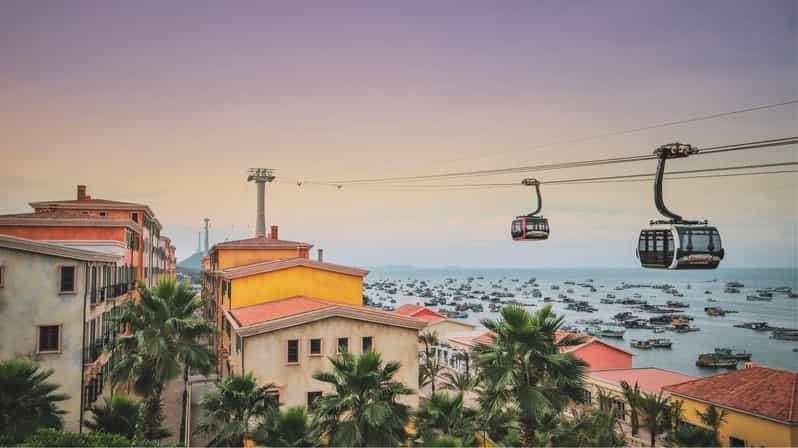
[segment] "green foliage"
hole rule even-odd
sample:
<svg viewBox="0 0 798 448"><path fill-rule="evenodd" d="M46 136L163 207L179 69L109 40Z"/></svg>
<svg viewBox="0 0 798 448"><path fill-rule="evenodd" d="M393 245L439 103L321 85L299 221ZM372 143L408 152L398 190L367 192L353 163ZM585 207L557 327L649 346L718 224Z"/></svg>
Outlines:
<svg viewBox="0 0 798 448"><path fill-rule="evenodd" d="M61 429L63 425L62 416L66 413L58 407L58 403L69 398L66 394L55 393L59 386L47 381L54 372L50 370L44 371L27 359L8 359L0 361L0 419L0 432L6 440L16 443L21 441L35 432L39 428L48 428Z"/></svg>
<svg viewBox="0 0 798 448"><path fill-rule="evenodd" d="M674 436L674 440L678 446L685 447L698 447L719 446L718 442L714 433L710 430L696 426L690 425L680 425Z"/></svg>
<svg viewBox="0 0 798 448"><path fill-rule="evenodd" d="M36 433L29 437L19 446L28 447L142 447L154 447L158 445L154 442L137 439L130 439L118 434L109 434L100 432L76 433L61 432L53 429L40 429Z"/></svg>
<svg viewBox="0 0 798 448"><path fill-rule="evenodd" d="M443 435L430 442L423 445L426 447L438 447L442 448L447 447L462 447L463 445L462 441L455 437Z"/></svg>
<svg viewBox="0 0 798 448"><path fill-rule="evenodd" d="M642 392L639 404L639 410L641 415L644 419L644 425L650 434L650 441L652 448L655 443L656 436L660 434L662 430L667 428L667 418L670 411L667 403L667 399L662 397L662 391L658 394L653 394Z"/></svg>
<svg viewBox="0 0 798 448"><path fill-rule="evenodd" d="M724 409L720 409L711 404L704 412L695 411L703 423L711 428L714 438L715 446L720 446L719 433L719 429L722 424L726 422L729 413Z"/></svg>
<svg viewBox="0 0 798 448"><path fill-rule="evenodd" d="M291 407L283 412L275 412L262 423L254 434L254 440L259 446L278 447L291 447L314 446L318 445L318 441L312 438L309 432L309 426L308 415L303 407Z"/></svg>
<svg viewBox="0 0 798 448"><path fill-rule="evenodd" d="M639 431L639 427L638 408L640 404L641 397L641 393L637 382L635 382L634 387L630 386L624 379L621 383L625 400L629 408L630 414L630 420L632 435L636 436Z"/></svg>
<svg viewBox="0 0 798 448"><path fill-rule="evenodd" d="M548 305L533 315L517 306L505 306L498 320L483 319L482 324L496 335L492 343L476 345L473 352L480 375L481 391L480 403L483 412L489 415L503 409L511 408L517 413L523 436L523 445L532 446L536 440L535 432L537 428L536 415L558 413L571 400L579 400L587 364L569 353L563 353L562 349L582 343L582 338L569 335L557 340L557 332L563 323L563 317L556 317Z"/></svg>
<svg viewBox="0 0 798 448"><path fill-rule="evenodd" d="M415 392L393 378L402 366L397 362L383 362L380 353L370 351L357 356L347 353L342 354L339 358L328 358L334 369L330 372L318 372L313 375L313 379L332 385L335 391L317 399L312 422L312 434L319 439L326 438L330 446L396 446L405 442L407 438L406 428L410 417L410 408L397 400L404 395L411 395Z"/></svg>
<svg viewBox="0 0 798 448"><path fill-rule="evenodd" d="M440 375L440 376L443 381L442 388L447 390L451 390L463 393L473 389L477 384L477 377L469 373L456 371L447 371Z"/></svg>
<svg viewBox="0 0 798 448"><path fill-rule="evenodd" d="M202 398L201 403L204 413L204 419L197 429L197 433L214 436L209 445L214 446L230 446L235 447L242 446L246 435L265 422L268 417L277 413L279 405L275 396L268 391L275 387L272 383L264 386L258 386L253 373L249 373L242 375L230 374L222 382L217 381L215 388L207 392Z"/></svg>
<svg viewBox="0 0 798 448"><path fill-rule="evenodd" d="M441 342L438 338L436 332L425 332L418 335L418 340L423 345L423 349L420 354L419 379L420 388L430 384L432 393L436 393L436 380L444 368L437 356L435 346L440 346Z"/></svg>
<svg viewBox="0 0 798 448"><path fill-rule="evenodd" d="M465 406L463 394L450 395L446 393L438 392L423 401L415 414L415 424L417 432L426 445L443 436L449 436L460 439L465 445L473 444L474 434L477 430L477 411Z"/></svg>
<svg viewBox="0 0 798 448"><path fill-rule="evenodd" d="M553 446L576 447L625 447L625 439L623 433L615 430L617 416L615 412L608 413L597 409L591 409L583 412L576 412L573 418L562 418L552 433L550 441Z"/></svg>
<svg viewBox="0 0 798 448"><path fill-rule="evenodd" d="M137 401L120 394L115 394L111 400L106 398L102 406L98 405L92 406L90 409L93 419L84 423L87 428L93 431L111 434L118 434L130 439L135 436L140 424L141 418L141 404Z"/></svg>
<svg viewBox="0 0 798 448"><path fill-rule="evenodd" d="M120 361L111 372L111 378L114 385L132 380L134 392L144 397L143 410L142 435L149 440L158 440L167 434L162 428L163 414L161 397L164 385L180 376L184 365L206 374L215 366L215 355L212 349L199 340L215 332L214 326L203 319L199 313L203 303L194 299L194 294L187 284L164 280L151 290L139 284L140 302L126 302L118 321L128 326L131 334L118 336L113 346L121 352Z"/></svg>

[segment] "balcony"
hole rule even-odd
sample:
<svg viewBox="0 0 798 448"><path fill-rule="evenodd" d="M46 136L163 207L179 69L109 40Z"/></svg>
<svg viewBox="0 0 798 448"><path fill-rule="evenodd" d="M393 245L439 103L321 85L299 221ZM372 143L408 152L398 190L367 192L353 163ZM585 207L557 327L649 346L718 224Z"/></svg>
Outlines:
<svg viewBox="0 0 798 448"><path fill-rule="evenodd" d="M84 358L84 364L89 364L93 363L98 360L100 356L103 352L103 344L101 340L97 340L89 344L89 346L85 347L83 356Z"/></svg>
<svg viewBox="0 0 798 448"><path fill-rule="evenodd" d="M133 283L119 283L112 285L92 289L90 295L91 305L95 306L103 303L107 300L113 299L122 295L133 289Z"/></svg>

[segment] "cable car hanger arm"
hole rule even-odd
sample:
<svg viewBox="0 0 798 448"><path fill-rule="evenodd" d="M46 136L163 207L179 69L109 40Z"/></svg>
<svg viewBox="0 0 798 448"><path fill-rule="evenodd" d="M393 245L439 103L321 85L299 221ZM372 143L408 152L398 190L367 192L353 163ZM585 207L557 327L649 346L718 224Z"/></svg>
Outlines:
<svg viewBox="0 0 798 448"><path fill-rule="evenodd" d="M534 186L536 190L537 200L537 208L532 212L525 216L531 217L535 216L541 211L542 207L542 199L539 186L540 182L536 179L531 178L527 178L522 181L522 185L529 186Z"/></svg>
<svg viewBox="0 0 798 448"><path fill-rule="evenodd" d="M685 158L692 154L698 153L698 149L688 144L674 143L661 146L653 152L659 159L655 178L654 189L654 194L655 204L660 214L668 218L674 223L687 223L694 224L699 222L685 221L683 217L669 210L664 203L662 187L666 162L669 158Z"/></svg>

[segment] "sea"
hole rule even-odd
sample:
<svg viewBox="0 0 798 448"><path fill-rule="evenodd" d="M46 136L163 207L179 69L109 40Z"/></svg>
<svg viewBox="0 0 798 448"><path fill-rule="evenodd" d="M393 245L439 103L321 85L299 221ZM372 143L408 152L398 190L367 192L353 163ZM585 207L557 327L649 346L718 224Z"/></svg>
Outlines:
<svg viewBox="0 0 798 448"><path fill-rule="evenodd" d="M673 271L638 269L553 269L490 269L452 268L430 269L406 267L372 268L366 280L367 285L387 280L396 282L400 287L394 296L375 288L364 291L369 298L397 308L403 304L424 302L424 298L407 295L403 285L412 280L425 280L431 288L445 284L446 279L455 279L449 286L456 286L472 278L472 290L513 292L520 301L534 304L527 310L534 311L546 305L541 298L532 298L530 286L521 286L533 277L543 295L554 300L562 293L577 300L586 300L599 311L591 313L566 310L567 303L551 302L554 311L565 318L566 325L585 328L576 321L583 319L600 319L611 322L616 313L630 311L642 318L657 316L617 304L603 304L599 301L610 293L620 299L638 293L650 304L664 304L668 299L689 303L689 308L679 309L679 313L692 316L691 325L700 331L685 333L667 332L654 334L650 329L627 329L623 339L601 338L607 342L634 353L633 367L656 367L697 376L713 375L726 370L699 367L694 364L698 355L723 347L752 352L752 363L798 372L798 341L771 340L769 332L761 332L733 326L745 322L765 322L774 327L798 328L798 299L793 299L782 293L774 293L771 302L746 301L746 295L756 295L756 289L787 287L798 293L798 269L785 268L757 269L722 268L715 270ZM637 349L630 346L631 339L669 338L674 343L671 349ZM467 299L467 303L483 303L486 312L468 312L468 317L461 320L481 327L481 320L496 318L498 313L488 311L488 302ZM673 286L685 296L676 297L662 290L648 287L614 290L623 283L652 285L665 283ZM709 305L739 312L721 317L709 317L703 310ZM739 293L724 293L725 283L732 281L744 284ZM592 280L596 293L579 286L565 285L564 281L585 282ZM550 285L560 285L560 290L552 290ZM565 293L570 287L575 293Z"/></svg>

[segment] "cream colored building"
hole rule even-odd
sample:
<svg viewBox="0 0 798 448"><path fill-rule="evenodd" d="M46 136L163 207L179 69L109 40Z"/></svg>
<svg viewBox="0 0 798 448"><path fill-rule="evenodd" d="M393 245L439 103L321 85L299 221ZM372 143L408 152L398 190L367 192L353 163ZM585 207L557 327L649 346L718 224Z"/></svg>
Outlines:
<svg viewBox="0 0 798 448"><path fill-rule="evenodd" d="M23 357L32 359L44 369L55 371L49 380L59 385L58 392L68 394L70 398L59 405L67 413L64 418L66 431L79 431L85 409L109 388L106 380L112 356L102 348L116 333L110 321L117 303L128 298L129 285L122 287L112 282L121 256L11 236L0 236L0 313L3 323L0 327L0 358Z"/></svg>
<svg viewBox="0 0 798 448"><path fill-rule="evenodd" d="M336 356L345 350L356 355L372 349L381 353L383 361L399 361L402 367L395 378L414 390L418 390L417 336L419 331L427 325L424 321L362 306L346 304L306 297L293 297L225 311L225 330L233 341L229 356L231 370L236 373L253 372L261 385L274 384L282 406L307 406L319 394L332 392L331 387L312 378L313 374L320 371L330 371L332 367L328 358ZM403 402L414 407L418 405L418 395L403 397Z"/></svg>

